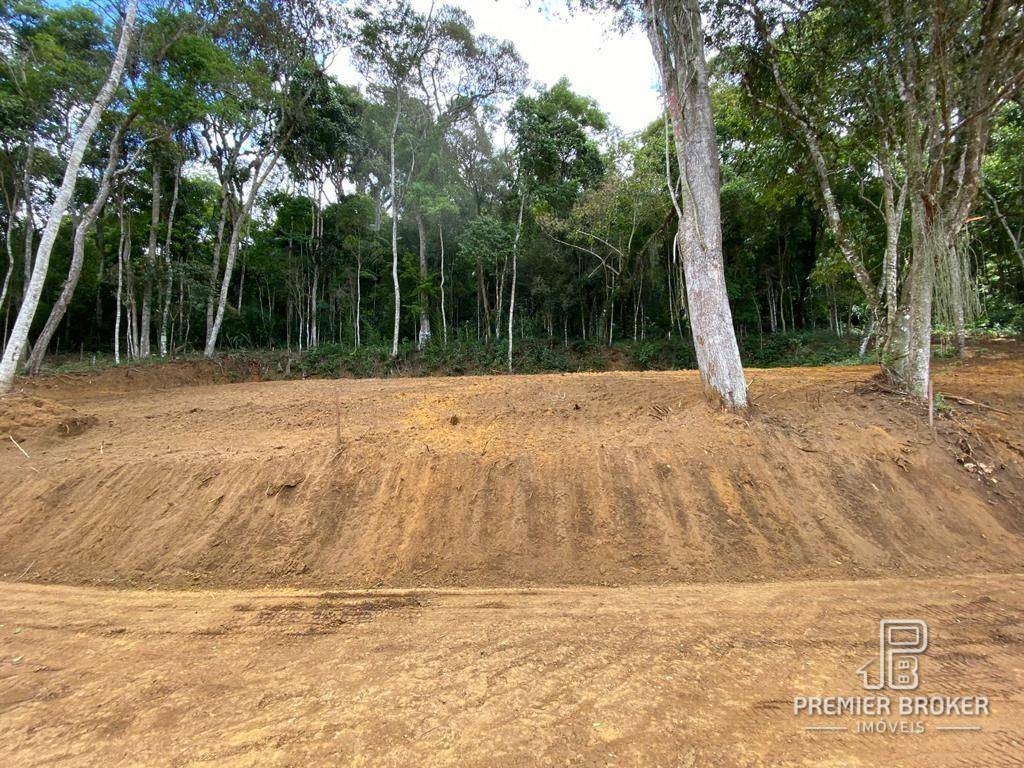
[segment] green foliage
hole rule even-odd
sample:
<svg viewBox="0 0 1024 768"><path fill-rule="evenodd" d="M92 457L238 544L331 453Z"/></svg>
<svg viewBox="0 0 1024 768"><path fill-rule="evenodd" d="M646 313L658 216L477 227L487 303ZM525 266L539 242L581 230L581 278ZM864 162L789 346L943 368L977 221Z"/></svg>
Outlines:
<svg viewBox="0 0 1024 768"><path fill-rule="evenodd" d="M157 136L185 129L207 115L211 101L218 99L218 93L231 76L233 64L227 51L218 45L204 30L202 20L194 14L174 13L160 7L142 32L141 66L135 79L133 109L139 114L140 122Z"/></svg>
<svg viewBox="0 0 1024 768"><path fill-rule="evenodd" d="M859 336L850 335L839 337L828 331L766 334L762 337L748 337L741 340L741 354L747 367L825 366L830 365L863 364L871 362L870 358L858 358L858 350L861 340Z"/></svg>
<svg viewBox="0 0 1024 768"><path fill-rule="evenodd" d="M378 378L399 375L431 376L494 375L507 373L506 349L503 344L459 337L446 345L436 341L419 352L411 342L402 344L398 357L391 358L389 343L366 344L357 348L348 344L326 343L304 352L241 348L224 352L224 369L238 369L232 376L233 380L243 380L257 369L263 378ZM619 370L691 370L697 367L689 342L677 339L626 340L609 347L599 343L576 340L568 345L547 340L525 339L518 343L514 374ZM763 346L757 339L748 339L741 349L750 367L778 367L800 365L857 365L871 362L857 356L857 337L838 338L828 333L797 333L765 337ZM101 355L92 363L93 356L75 355L56 357L48 370L73 372L112 365L112 358ZM193 355L180 358L184 360L199 359Z"/></svg>
<svg viewBox="0 0 1024 768"><path fill-rule="evenodd" d="M441 4L427 15L409 0L354 3L348 15L329 0L228 0L148 7L128 74L87 154L71 214L79 216L94 198L115 130L124 131L124 147L113 195L87 239L84 274L55 347L108 350L113 337L118 255L125 246L121 333L148 277L157 305L170 285L169 315L175 351L181 355L204 345L209 301L216 299L232 227L240 221L238 258L229 284L222 347L272 349L273 366L293 358L292 375L389 375L395 373L491 373L504 369L514 251L516 256L516 371L689 368L694 365L685 304L685 281L674 246L679 224L669 189L680 188L674 147L661 117L633 137L618 133L595 101L573 91L569 80L527 91L525 67L510 43L477 33L468 12ZM727 289L745 364L752 366L854 362L867 317L866 302L823 217L819 186L798 126L768 106L776 86L748 17L722 2L713 15L718 54L711 62L715 124L722 157L721 202ZM9 296L23 293L23 242L30 240L62 169L70 115L81 114L108 68L116 34L111 20L86 2L0 1L0 234L14 255ZM777 6L791 24L780 25L782 74L806 107L823 146L846 231L876 279L885 247L877 113L864 107L877 58L877 8L858 1ZM975 332L1024 332L1024 265L1013 244L1024 234L1024 109L1012 102L995 116L978 210L966 234L985 311ZM337 82L324 66L337 44L343 19L347 44L365 81L359 89ZM55 302L70 256L70 216L59 239L40 314ZM397 229L402 347L392 360L391 224ZM156 265L147 265L152 181L161 177ZM421 311L429 317L435 338L419 353L413 347ZM266 178L250 214L241 209L248 193L279 153L282 160ZM183 172L166 260L164 249L175 172ZM899 256L901 281L906 277L907 226ZM391 136L394 140L395 200L391 194ZM640 4L611 3L629 16ZM37 207L26 225L25 196ZM427 265L419 265L421 236Z"/></svg>
<svg viewBox="0 0 1024 768"><path fill-rule="evenodd" d="M463 229L458 240L459 254L466 264L473 264L478 258L491 267L501 263L511 254L512 248L513 234L508 225L493 216L483 215L470 220Z"/></svg>
<svg viewBox="0 0 1024 768"><path fill-rule="evenodd" d="M1018 103L1010 103L998 114L995 122L989 153L984 162L984 186L981 202L981 219L974 226L979 287L985 312L985 325L1020 334L1024 333L1024 200L1021 191L1024 186L1024 106Z"/></svg>
<svg viewBox="0 0 1024 768"><path fill-rule="evenodd" d="M599 147L590 132L607 130L607 118L594 101L573 92L567 79L563 79L535 97L523 96L518 99L508 121L510 129L516 138L518 161L524 186L534 199L545 207L561 214L567 213L585 188L593 185L604 174L605 166Z"/></svg>
<svg viewBox="0 0 1024 768"><path fill-rule="evenodd" d="M356 89L338 84L311 62L306 61L296 73L290 84L291 90L289 111L294 115L292 133L284 149L284 157L296 179L302 182L318 178L325 172L329 177L336 178L347 169L349 156L361 150L358 126L366 103Z"/></svg>

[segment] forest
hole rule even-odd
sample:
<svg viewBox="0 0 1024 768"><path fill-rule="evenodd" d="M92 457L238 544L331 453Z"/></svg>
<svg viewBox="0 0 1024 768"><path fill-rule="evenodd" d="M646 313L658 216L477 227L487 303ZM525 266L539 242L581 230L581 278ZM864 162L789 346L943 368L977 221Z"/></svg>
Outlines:
<svg viewBox="0 0 1024 768"><path fill-rule="evenodd" d="M574 91L570 80L537 84L512 43L479 33L464 9L400 1L345 3L328 0L172 0L114 5L4 0L0 25L0 176L4 253L0 322L4 345L3 386L18 372L37 373L49 359L136 361L247 349L315 354L329 366L353 360L380 372L421 357L457 373L469 358L486 370L565 368L568 353L624 345L639 366L707 367L696 345L704 276L722 274L716 332L751 365L802 361L792 350L823 343L820 361L875 359L909 389L924 393L921 345L962 353L969 333L1015 334L1024 329L1024 102L1021 97L1024 26L1020 7L1010 2L881 3L867 0L719 0L704 7L705 28L681 47L673 34L694 3L589 1L560 8L563 14L604 13L620 26L645 28L662 72L666 109L638 134L618 130L596 101ZM693 131L705 145L706 190L694 182ZM340 51L355 66L357 84L343 84L331 71ZM688 252L691 234L703 243L720 220L720 243L708 242L705 264Z"/></svg>

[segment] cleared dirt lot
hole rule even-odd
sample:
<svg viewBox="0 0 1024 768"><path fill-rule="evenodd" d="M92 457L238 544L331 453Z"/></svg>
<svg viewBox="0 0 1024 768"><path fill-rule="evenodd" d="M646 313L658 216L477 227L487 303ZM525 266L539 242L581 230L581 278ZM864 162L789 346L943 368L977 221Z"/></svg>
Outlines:
<svg viewBox="0 0 1024 768"><path fill-rule="evenodd" d="M164 367L109 372L97 378L47 379L20 395L0 399L0 578L85 584L176 587L368 587L617 584L952 574L1019 570L1024 558L1024 362L1018 345L1007 345L942 369L936 391L966 397L977 406L947 400L932 433L922 412L881 389L872 367L750 371L755 410L746 418L708 409L695 372L284 382L184 386Z"/></svg>
<svg viewBox="0 0 1024 768"><path fill-rule="evenodd" d="M936 389L946 396L932 432L923 413L885 390L870 367L752 371L755 409L744 418L708 409L693 373L616 373L558 376L215 384L183 365L38 380L0 405L0 766L716 766L1018 766L1024 764L1024 363L1019 345L1004 343L939 368ZM915 734L857 734L864 718L797 718L793 697L865 694L856 670L878 653L878 621L886 617L928 621L932 641L921 661L921 695L989 697L991 714L983 718L910 718ZM818 733L807 726L839 724L846 729Z"/></svg>
<svg viewBox="0 0 1024 768"><path fill-rule="evenodd" d="M393 592L130 592L7 584L0 591L0 761L7 766L69 765L394 766L1020 766L1024 759L1024 577L990 576L979 578L517 591ZM855 671L877 651L877 623L880 616L917 616L931 624L931 647L921 663L921 694L990 696L991 717L928 719L923 735L886 736L805 732L805 726L837 719L794 717L793 695L862 694ZM939 731L936 725L981 724L981 732ZM856 717L838 720L854 729Z"/></svg>

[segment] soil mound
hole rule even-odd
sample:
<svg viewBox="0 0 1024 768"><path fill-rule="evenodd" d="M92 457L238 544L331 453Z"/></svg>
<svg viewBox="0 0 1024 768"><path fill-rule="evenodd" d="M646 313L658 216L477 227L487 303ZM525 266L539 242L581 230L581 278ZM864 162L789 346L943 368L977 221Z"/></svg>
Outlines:
<svg viewBox="0 0 1024 768"><path fill-rule="evenodd" d="M12 438L17 441L26 440L31 436L49 433L65 437L80 435L98 423L97 417L81 413L75 409L37 396L15 394L0 398L0 438Z"/></svg>
<svg viewBox="0 0 1024 768"><path fill-rule="evenodd" d="M937 378L937 390L948 394L932 433L924 416L879 386L870 367L750 371L755 410L745 418L708 409L693 372L580 374L524 377L276 382L91 393L79 385L46 392L62 408L96 415L96 426L68 440L50 428L28 435L30 460L10 445L0 451L0 576L62 582L209 586L609 584L1016 571L1024 560L1024 366L1016 348L951 367Z"/></svg>
<svg viewBox="0 0 1024 768"><path fill-rule="evenodd" d="M262 381L274 372L260 359L242 354L235 354L212 360L187 359L163 362L142 363L42 375L35 377L20 377L17 382L24 392L51 397L83 396L94 397L100 394L136 394L146 391L159 391L199 385Z"/></svg>

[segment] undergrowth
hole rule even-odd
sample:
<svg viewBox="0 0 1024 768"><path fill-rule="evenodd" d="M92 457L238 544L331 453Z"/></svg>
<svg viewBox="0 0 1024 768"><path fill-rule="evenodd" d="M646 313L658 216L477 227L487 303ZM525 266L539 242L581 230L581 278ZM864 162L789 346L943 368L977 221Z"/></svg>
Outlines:
<svg viewBox="0 0 1024 768"><path fill-rule="evenodd" d="M219 378L228 380L410 376L453 376L507 373L507 343L503 341L483 341L459 339L443 345L438 339L419 352L412 343L404 343L393 360L388 345L376 344L355 347L343 344L325 344L310 350L227 350L208 362L198 352L177 354L173 360L213 366ZM620 340L611 346L591 340L517 339L514 349L514 372L523 374L620 370L683 370L696 368L696 358L689 339ZM858 356L860 340L856 335L840 337L826 331L767 334L740 339L741 354L745 367L754 368L868 364L875 362L872 351L863 358ZM43 370L51 374L72 374L113 368L113 357L98 353L84 353L51 359ZM157 357L123 364L134 368L161 365L166 360ZM942 357L944 347L941 338L935 346L935 354Z"/></svg>

